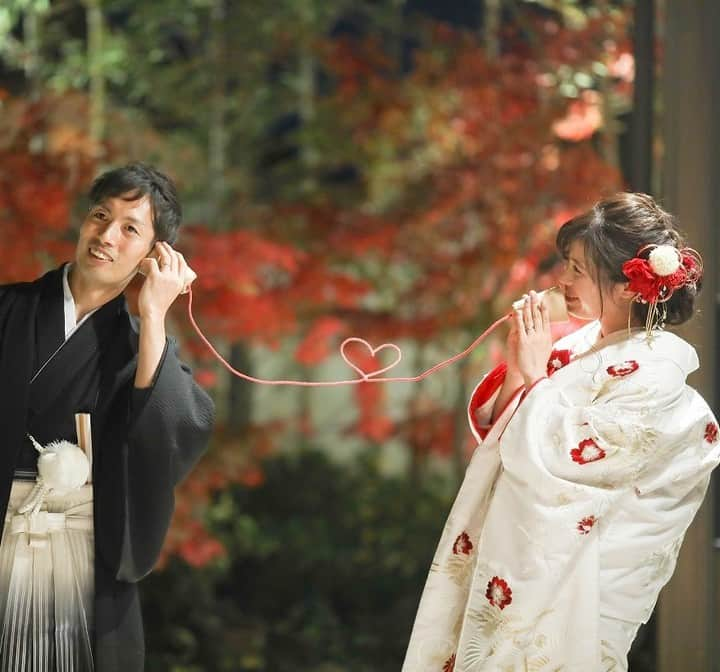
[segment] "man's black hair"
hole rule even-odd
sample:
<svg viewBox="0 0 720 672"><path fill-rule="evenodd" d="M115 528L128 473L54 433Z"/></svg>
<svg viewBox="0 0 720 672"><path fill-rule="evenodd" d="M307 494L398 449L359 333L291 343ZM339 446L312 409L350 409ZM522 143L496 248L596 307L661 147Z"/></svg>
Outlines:
<svg viewBox="0 0 720 672"><path fill-rule="evenodd" d="M91 187L89 194L91 205L96 205L110 198L121 197L125 200L136 200L147 195L150 201L155 239L174 244L181 221L182 211L175 185L169 177L151 166L138 162L134 162L122 167L107 171L96 178Z"/></svg>

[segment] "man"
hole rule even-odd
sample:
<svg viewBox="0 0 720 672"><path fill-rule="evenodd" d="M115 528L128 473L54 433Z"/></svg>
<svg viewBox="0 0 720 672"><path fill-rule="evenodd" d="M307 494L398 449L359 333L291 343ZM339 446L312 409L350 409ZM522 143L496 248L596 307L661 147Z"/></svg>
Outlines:
<svg viewBox="0 0 720 672"><path fill-rule="evenodd" d="M102 174L90 188L90 209L81 226L74 262L31 282L0 286L0 438L0 513L5 522L0 549L0 667L3 671L130 672L143 670L144 642L136 582L150 572L157 559L173 512L173 488L189 471L204 449L213 423L213 404L177 357L174 342L166 337L164 321L167 311L184 288L189 270L183 256L172 249L182 214L173 183L155 169L136 163ZM38 470L38 455L29 436L42 445L61 440L78 443L75 420L75 413L90 413L92 445L91 483L63 496L47 492L38 513L21 512ZM138 318L129 316L123 292L139 270L145 277L138 299Z"/></svg>

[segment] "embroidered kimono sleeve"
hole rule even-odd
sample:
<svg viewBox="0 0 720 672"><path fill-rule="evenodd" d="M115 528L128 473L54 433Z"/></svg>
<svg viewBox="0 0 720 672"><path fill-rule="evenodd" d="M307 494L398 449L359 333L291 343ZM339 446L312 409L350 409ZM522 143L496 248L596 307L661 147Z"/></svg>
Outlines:
<svg viewBox="0 0 720 672"><path fill-rule="evenodd" d="M472 393L468 407L468 421L474 437L479 444L492 444L502 432L517 406L524 388L520 386L514 393L502 409L495 409L497 400L506 377L507 367L506 362L502 362L487 374L483 378Z"/></svg>
<svg viewBox="0 0 720 672"><path fill-rule="evenodd" d="M607 490L627 488L654 479L671 468L669 464L689 450L700 455L710 447L703 437L706 425L715 421L705 403L686 385L684 370L670 359L646 359L642 361L627 361L596 373L589 404L575 405L552 379L543 379L530 390L509 424L503 439L519 447L512 453L519 459L525 458L537 463L542 474L583 486ZM698 472L706 470L699 459L694 467Z"/></svg>
<svg viewBox="0 0 720 672"><path fill-rule="evenodd" d="M214 407L209 397L193 380L190 369L177 358L174 343L169 343L159 367L155 382L135 419L128 438L125 467L126 473L126 522L118 579L130 581L138 580L152 570L160 551L174 510L174 488L188 473L205 449L213 423Z"/></svg>

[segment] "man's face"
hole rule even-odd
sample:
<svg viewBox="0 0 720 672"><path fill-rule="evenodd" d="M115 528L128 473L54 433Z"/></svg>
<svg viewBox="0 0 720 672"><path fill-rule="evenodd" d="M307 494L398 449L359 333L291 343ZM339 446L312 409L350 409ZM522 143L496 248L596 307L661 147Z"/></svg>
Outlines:
<svg viewBox="0 0 720 672"><path fill-rule="evenodd" d="M135 200L125 200L120 197L111 197L101 203L92 206L81 226L75 257L76 269L86 282L102 288L117 288L124 289L136 273L140 261L149 254L155 239L153 226L151 205L148 196L143 196Z"/></svg>

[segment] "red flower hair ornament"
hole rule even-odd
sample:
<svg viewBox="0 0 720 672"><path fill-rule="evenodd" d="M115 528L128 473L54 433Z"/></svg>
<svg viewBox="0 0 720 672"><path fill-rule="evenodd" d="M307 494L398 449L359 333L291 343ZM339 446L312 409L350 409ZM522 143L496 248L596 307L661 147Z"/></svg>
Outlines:
<svg viewBox="0 0 720 672"><path fill-rule="evenodd" d="M647 336L651 337L651 330L656 323L663 327L666 312L663 307L658 320L658 305L667 302L678 289L688 286L695 287L702 277L703 269L702 260L698 252L690 248L679 249L671 245L646 245L641 248L635 257L625 262L622 267L622 272L628 280L628 287L635 295L634 299L639 302L649 304L646 326Z"/></svg>
<svg viewBox="0 0 720 672"><path fill-rule="evenodd" d="M622 267L622 272L628 279L628 288L635 293L638 300L647 303L661 303L669 300L675 291L682 287L696 284L702 276L702 261L698 253L690 248L678 249L671 245L648 245L641 248L635 257L625 262Z"/></svg>

